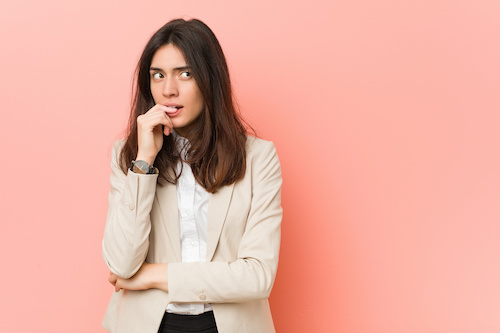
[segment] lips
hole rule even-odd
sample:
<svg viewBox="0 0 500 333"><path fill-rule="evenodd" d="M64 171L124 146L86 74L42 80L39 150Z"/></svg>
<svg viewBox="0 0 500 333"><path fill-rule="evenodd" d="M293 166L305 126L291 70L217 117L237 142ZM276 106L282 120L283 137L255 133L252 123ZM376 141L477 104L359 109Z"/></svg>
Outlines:
<svg viewBox="0 0 500 333"><path fill-rule="evenodd" d="M166 112L169 117L171 117L175 116L179 114L183 108L182 106L178 105L165 105L167 109Z"/></svg>

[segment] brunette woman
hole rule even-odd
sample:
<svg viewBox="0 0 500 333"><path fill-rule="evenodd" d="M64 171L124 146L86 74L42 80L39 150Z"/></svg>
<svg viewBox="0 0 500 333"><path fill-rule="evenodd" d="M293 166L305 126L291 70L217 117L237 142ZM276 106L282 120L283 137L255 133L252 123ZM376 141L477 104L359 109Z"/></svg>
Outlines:
<svg viewBox="0 0 500 333"><path fill-rule="evenodd" d="M277 270L282 212L280 194L282 181L279 161L273 143L247 135L245 127L235 109L228 70L224 54L213 32L202 21L177 19L168 23L155 33L146 45L137 67L135 96L126 139L116 142L113 149L109 207L103 242L103 256L110 270L109 282L116 287L102 324L108 331L119 333L172 333L183 332L260 333L275 332L268 301Z"/></svg>

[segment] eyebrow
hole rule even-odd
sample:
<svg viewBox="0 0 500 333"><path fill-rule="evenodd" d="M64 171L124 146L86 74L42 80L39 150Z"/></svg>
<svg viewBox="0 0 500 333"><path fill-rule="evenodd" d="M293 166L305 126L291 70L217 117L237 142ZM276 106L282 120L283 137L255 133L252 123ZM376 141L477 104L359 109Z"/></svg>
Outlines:
<svg viewBox="0 0 500 333"><path fill-rule="evenodd" d="M180 71L184 70L189 69L191 68L188 66L183 66L179 67L173 68L174 71ZM149 71L164 71L163 69L155 67L150 67Z"/></svg>

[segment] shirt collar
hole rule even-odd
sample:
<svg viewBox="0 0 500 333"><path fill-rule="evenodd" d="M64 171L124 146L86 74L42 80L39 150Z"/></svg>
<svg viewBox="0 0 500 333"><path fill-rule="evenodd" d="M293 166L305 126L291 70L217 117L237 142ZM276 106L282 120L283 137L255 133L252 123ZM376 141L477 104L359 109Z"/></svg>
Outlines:
<svg viewBox="0 0 500 333"><path fill-rule="evenodd" d="M188 139L180 135L174 130L171 135L173 135L173 138L177 149L183 160L187 158L187 153L190 147L190 143L189 143Z"/></svg>

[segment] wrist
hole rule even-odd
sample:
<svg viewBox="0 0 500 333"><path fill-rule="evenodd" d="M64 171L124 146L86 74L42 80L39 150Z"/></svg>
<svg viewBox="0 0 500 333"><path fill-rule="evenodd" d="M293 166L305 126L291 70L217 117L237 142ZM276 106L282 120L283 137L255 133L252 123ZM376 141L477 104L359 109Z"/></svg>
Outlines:
<svg viewBox="0 0 500 333"><path fill-rule="evenodd" d="M132 161L130 169L133 172L139 174L157 174L159 173L157 168L151 165L147 162L143 160L134 160L136 161Z"/></svg>
<svg viewBox="0 0 500 333"><path fill-rule="evenodd" d="M145 156L138 154L135 160L136 161L140 160L144 161L150 165L153 165L155 160L155 157L151 157Z"/></svg>
<svg viewBox="0 0 500 333"><path fill-rule="evenodd" d="M149 284L150 288L159 289L163 290L167 292L168 292L167 269L167 264L152 264L147 267L151 269L150 279Z"/></svg>

